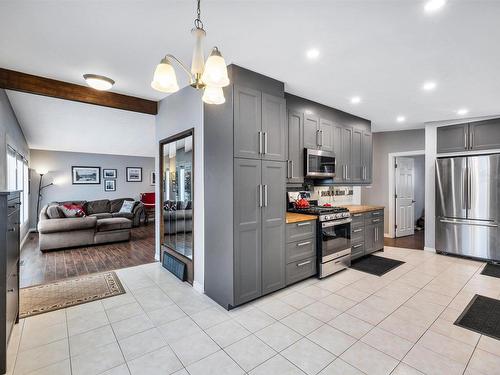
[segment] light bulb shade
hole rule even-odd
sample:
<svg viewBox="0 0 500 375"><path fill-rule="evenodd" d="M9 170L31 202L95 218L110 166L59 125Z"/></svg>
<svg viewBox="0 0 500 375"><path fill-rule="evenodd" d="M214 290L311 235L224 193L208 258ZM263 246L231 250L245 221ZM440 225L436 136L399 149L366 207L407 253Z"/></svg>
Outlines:
<svg viewBox="0 0 500 375"><path fill-rule="evenodd" d="M44 175L48 173L48 169L44 167L38 167L40 168L36 168L36 172L40 175Z"/></svg>
<svg viewBox="0 0 500 375"><path fill-rule="evenodd" d="M203 44L203 40L206 35L205 31L200 28L195 28L191 30L195 40L195 44L193 50L191 69L191 73L194 75L198 74L201 75L204 70L204 59Z"/></svg>
<svg viewBox="0 0 500 375"><path fill-rule="evenodd" d="M225 98L221 87L207 86L206 86L204 90L204 93L202 99L205 103L210 104L222 104L225 102Z"/></svg>
<svg viewBox="0 0 500 375"><path fill-rule="evenodd" d="M179 90L175 71L169 60L165 57L157 66L155 70L153 80L151 83L151 87L156 90L162 92L167 93L171 93L175 92Z"/></svg>
<svg viewBox="0 0 500 375"><path fill-rule="evenodd" d="M93 74L84 74L83 77L88 85L92 88L93 88L100 91L105 91L110 89L114 84L114 80L104 76Z"/></svg>
<svg viewBox="0 0 500 375"><path fill-rule="evenodd" d="M227 67L225 61L217 47L214 47L205 65L205 68L202 77L202 82L208 86L217 87L223 87L228 86L230 82L228 76Z"/></svg>

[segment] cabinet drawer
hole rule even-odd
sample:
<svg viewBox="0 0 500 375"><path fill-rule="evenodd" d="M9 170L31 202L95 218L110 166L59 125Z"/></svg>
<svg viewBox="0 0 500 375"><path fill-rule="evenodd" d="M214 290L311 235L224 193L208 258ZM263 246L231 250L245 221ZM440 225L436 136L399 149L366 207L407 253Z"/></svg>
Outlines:
<svg viewBox="0 0 500 375"><path fill-rule="evenodd" d="M17 320L18 312L18 277L17 271L9 277L7 281L6 306L6 337L9 338L12 329Z"/></svg>
<svg viewBox="0 0 500 375"><path fill-rule="evenodd" d="M352 227L351 230L351 241L352 243L359 242L364 240L365 233L365 229L364 225L362 226L356 227Z"/></svg>
<svg viewBox="0 0 500 375"><path fill-rule="evenodd" d="M351 225L351 227L363 226L364 225L365 215L364 213L356 213L351 215L352 220Z"/></svg>
<svg viewBox="0 0 500 375"><path fill-rule="evenodd" d="M7 212L8 216L14 215L12 216L17 216L16 211L19 211L20 204L20 200L17 198L15 199L9 200L7 203Z"/></svg>
<svg viewBox="0 0 500 375"><path fill-rule="evenodd" d="M376 211L372 211L368 213L366 217L370 218L374 218L383 217L384 215L384 210L378 210Z"/></svg>
<svg viewBox="0 0 500 375"><path fill-rule="evenodd" d="M370 218L368 223L366 223L370 225L374 224L373 225L381 223L385 222L384 221L384 217L382 216L383 217L378 217Z"/></svg>
<svg viewBox="0 0 500 375"><path fill-rule="evenodd" d="M351 247L351 259L356 259L364 255L365 253L365 246L364 242L357 242L359 243L354 243Z"/></svg>
<svg viewBox="0 0 500 375"><path fill-rule="evenodd" d="M299 261L308 258L316 256L316 238L311 238L301 241L293 242L287 244L286 253L286 264L293 262Z"/></svg>
<svg viewBox="0 0 500 375"><path fill-rule="evenodd" d="M312 221L308 221L296 223L288 224L286 226L286 235L287 243L298 241L315 237L316 225L316 221L314 220Z"/></svg>
<svg viewBox="0 0 500 375"><path fill-rule="evenodd" d="M304 260L291 263L286 266L286 284L288 285L300 281L316 274L316 257L312 257Z"/></svg>

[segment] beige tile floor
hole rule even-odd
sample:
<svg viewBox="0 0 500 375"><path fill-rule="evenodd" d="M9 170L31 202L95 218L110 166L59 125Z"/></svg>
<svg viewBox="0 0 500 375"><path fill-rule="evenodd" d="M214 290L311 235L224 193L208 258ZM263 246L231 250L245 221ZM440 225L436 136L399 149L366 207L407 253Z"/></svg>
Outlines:
<svg viewBox="0 0 500 375"><path fill-rule="evenodd" d="M347 270L324 280L310 279L234 310L227 312L204 295L200 294L168 273L157 263L117 271L128 292L123 295L22 320L16 328L10 343L8 355L9 374L84 375L104 374L111 375L188 374L192 375L269 374L319 374L323 375L376 374L500 374L500 341L457 327L453 323L475 293L500 299L500 279L479 275L483 263L443 256L423 251L387 247L381 255L407 262L380 278L353 270Z"/></svg>

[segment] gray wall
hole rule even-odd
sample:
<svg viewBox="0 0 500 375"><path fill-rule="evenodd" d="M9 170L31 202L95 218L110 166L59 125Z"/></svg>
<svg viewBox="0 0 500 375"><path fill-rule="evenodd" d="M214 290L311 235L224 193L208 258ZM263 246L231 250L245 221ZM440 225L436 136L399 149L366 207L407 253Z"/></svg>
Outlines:
<svg viewBox="0 0 500 375"><path fill-rule="evenodd" d="M362 188L361 200L362 204L381 205L385 207L385 220L384 231L388 234L388 214L389 205L388 196L389 192L388 185L388 156L390 153L414 151L425 149L425 129L373 133L373 181L372 185Z"/></svg>
<svg viewBox="0 0 500 375"><path fill-rule="evenodd" d="M30 162L30 151L26 139L20 126L4 89L0 89L0 190L7 189L7 144L14 148L17 152L21 154ZM25 236L29 227L28 222L26 225L22 225L20 229L21 241Z"/></svg>
<svg viewBox="0 0 500 375"><path fill-rule="evenodd" d="M150 186L150 172L154 170L154 158L147 157L67 152L39 150L31 150L31 169L44 168L49 171L43 178L43 185L54 181L55 186L50 186L43 191L40 207L49 202L53 201L110 199L127 197L138 199L141 192L154 192L154 186ZM101 185L72 185L71 166L101 166ZM30 216L31 226L35 228L36 218L36 199L39 180L38 174L32 172L31 191L31 205ZM110 169L117 169L116 192L105 192L102 176L103 168ZM126 182L126 167L142 167L142 182Z"/></svg>

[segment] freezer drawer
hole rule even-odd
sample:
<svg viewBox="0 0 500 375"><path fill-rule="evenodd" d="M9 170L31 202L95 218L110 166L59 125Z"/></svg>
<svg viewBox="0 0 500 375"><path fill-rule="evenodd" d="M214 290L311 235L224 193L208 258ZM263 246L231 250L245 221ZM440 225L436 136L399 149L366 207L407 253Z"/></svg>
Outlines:
<svg viewBox="0 0 500 375"><path fill-rule="evenodd" d="M438 216L436 224L436 251L443 252L488 260L500 261L500 250L498 247L498 223L494 222L476 221L460 219L440 218Z"/></svg>

